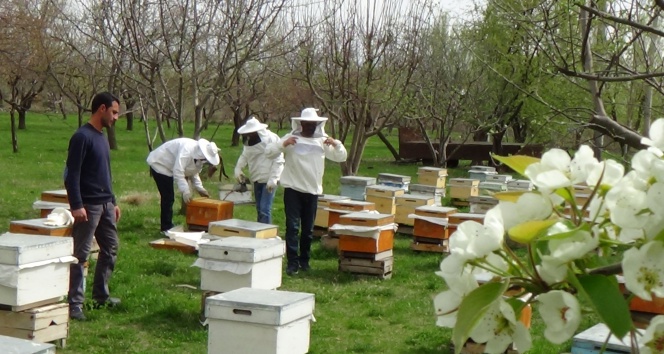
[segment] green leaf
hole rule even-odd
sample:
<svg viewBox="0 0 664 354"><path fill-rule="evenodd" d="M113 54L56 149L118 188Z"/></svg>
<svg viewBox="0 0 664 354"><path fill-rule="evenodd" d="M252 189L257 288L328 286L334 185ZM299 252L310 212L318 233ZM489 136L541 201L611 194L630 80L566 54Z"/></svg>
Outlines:
<svg viewBox="0 0 664 354"><path fill-rule="evenodd" d="M527 244L531 242L543 232L558 221L555 219L548 219L546 220L533 220L522 223L513 227L508 230L508 234L512 240L523 244Z"/></svg>
<svg viewBox="0 0 664 354"><path fill-rule="evenodd" d="M453 341L455 348L455 353L458 354L463 348L472 330L482 318L491 304L499 298L508 289L509 279L502 282L490 282L482 285L471 292L463 299L458 311L456 324L453 330Z"/></svg>
<svg viewBox="0 0 664 354"><path fill-rule="evenodd" d="M585 229L585 226L576 227L568 221L566 220L564 221L559 221L546 230L545 235L538 239L538 242L542 241L559 240L574 236L577 232Z"/></svg>
<svg viewBox="0 0 664 354"><path fill-rule="evenodd" d="M629 308L620 290L616 281L612 281L609 277L602 275L583 275L578 278L579 289L587 298L601 319L616 337L623 338L632 328L632 323Z"/></svg>
<svg viewBox="0 0 664 354"><path fill-rule="evenodd" d="M540 161L540 159L534 157L522 155L505 156L501 156L492 154L492 158L496 159L509 167L516 172L524 176L525 176L525 171L528 166L532 164Z"/></svg>
<svg viewBox="0 0 664 354"><path fill-rule="evenodd" d="M517 202L519 197L520 197L524 194L530 192L528 191L509 191L507 192L498 192L493 194L494 197L500 201Z"/></svg>

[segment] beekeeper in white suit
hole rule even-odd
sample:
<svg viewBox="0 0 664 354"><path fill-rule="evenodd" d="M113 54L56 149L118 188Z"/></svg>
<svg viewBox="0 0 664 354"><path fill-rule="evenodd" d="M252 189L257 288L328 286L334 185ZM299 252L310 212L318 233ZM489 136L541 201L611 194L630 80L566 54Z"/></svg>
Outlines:
<svg viewBox="0 0 664 354"><path fill-rule="evenodd" d="M209 198L209 194L202 184L199 174L206 162L216 166L220 163L219 150L214 142L203 139L196 140L188 138L177 138L164 143L150 153L147 160L151 170L151 175L155 181L161 197L161 231L166 231L172 228L173 205L175 198L173 184L176 183L185 203L189 203L192 198L192 193L186 178L191 180L195 189L202 196Z"/></svg>
<svg viewBox="0 0 664 354"><path fill-rule="evenodd" d="M283 137L279 141L268 146L267 153L269 158L276 157L279 153L284 153L285 163L280 183L284 189L284 203L286 219L287 274L292 275L297 273L299 269L306 271L310 269L310 252L314 222L316 214L318 195L323 193L322 182L325 165L325 158L335 162L344 162L347 157L346 149L340 141L326 135L324 131L324 126L327 118L318 116L316 108L305 108L301 113L301 117L291 117L293 131Z"/></svg>
<svg viewBox="0 0 664 354"><path fill-rule="evenodd" d="M266 149L268 145L279 141L279 136L268 130L266 124L262 124L257 118L251 117L245 124L238 129L238 133L243 136L244 144L243 151L238 160L234 172L236 178L238 182L251 181L253 184L254 196L256 204L257 216L257 222L270 224L272 221L271 212L277 184L284 167L284 161L283 154L279 154L273 158L268 158L266 154ZM249 179L243 173L243 169L248 166Z"/></svg>

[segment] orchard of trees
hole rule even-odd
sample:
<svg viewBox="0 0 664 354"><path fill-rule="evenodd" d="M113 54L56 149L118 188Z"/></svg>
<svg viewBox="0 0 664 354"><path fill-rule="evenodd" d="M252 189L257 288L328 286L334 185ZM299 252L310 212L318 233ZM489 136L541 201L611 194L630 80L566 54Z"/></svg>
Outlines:
<svg viewBox="0 0 664 354"><path fill-rule="evenodd" d="M626 0L484 0L464 18L452 18L433 0L5 0L0 5L0 109L9 112L13 152L19 151L19 131L30 126L25 114L38 104L63 116L77 114L79 126L87 118L89 103L94 93L105 89L121 96L127 129L144 129L149 149L156 140L166 141L166 126L176 131L179 136L199 137L204 130L229 121L238 128L249 114L287 130L290 118L306 106L318 107L330 119L326 131L344 142L350 154L347 162L342 165L343 174L356 174L368 138L378 136L394 151L385 135L402 126L420 129L438 153L436 164L445 166L444 144L451 141L492 141L499 154L501 142L543 143L567 148L588 142L598 151L609 149L620 154L641 146L640 140L652 120L662 115L664 62L660 48L664 30L660 17L664 1ZM185 120L194 122L194 131L185 131ZM109 139L113 148L116 134L111 129ZM238 145L239 137L235 134L227 140Z"/></svg>

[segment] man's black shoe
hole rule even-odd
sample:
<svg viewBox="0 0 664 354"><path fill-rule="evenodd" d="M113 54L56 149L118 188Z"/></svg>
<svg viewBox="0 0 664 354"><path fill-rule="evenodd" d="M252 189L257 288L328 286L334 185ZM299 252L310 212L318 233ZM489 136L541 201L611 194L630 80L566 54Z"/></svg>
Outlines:
<svg viewBox="0 0 664 354"><path fill-rule="evenodd" d="M298 274L298 268L300 268L296 265L289 265L288 267L287 265L286 273L288 276L292 276L296 274Z"/></svg>
<svg viewBox="0 0 664 354"><path fill-rule="evenodd" d="M300 267L301 270L305 272L307 272L311 270L311 268L309 264L308 263L306 264L302 264Z"/></svg>
<svg viewBox="0 0 664 354"><path fill-rule="evenodd" d="M75 320L81 321L85 321L86 320L86 316L85 316L81 307L71 307L69 311L69 318Z"/></svg>
<svg viewBox="0 0 664 354"><path fill-rule="evenodd" d="M107 308L113 308L118 306L121 304L121 300L118 298L113 298L111 297L106 300L102 302L94 300L94 309Z"/></svg>

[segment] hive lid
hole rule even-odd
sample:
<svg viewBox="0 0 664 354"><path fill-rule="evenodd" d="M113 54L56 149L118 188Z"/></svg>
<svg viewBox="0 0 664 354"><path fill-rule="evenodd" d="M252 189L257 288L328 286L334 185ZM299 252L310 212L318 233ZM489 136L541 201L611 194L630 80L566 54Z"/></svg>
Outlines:
<svg viewBox="0 0 664 354"><path fill-rule="evenodd" d="M69 256L73 255L73 239L70 237L58 237L10 233L0 234L0 264L13 265L19 265Z"/></svg>
<svg viewBox="0 0 664 354"><path fill-rule="evenodd" d="M352 185L371 185L376 184L376 178L372 177L350 176L344 176L340 178L340 182L341 184Z"/></svg>
<svg viewBox="0 0 664 354"><path fill-rule="evenodd" d="M282 325L312 315L315 301L314 294L307 293L249 288L242 288L206 298L206 314L208 318L275 325Z"/></svg>
<svg viewBox="0 0 664 354"><path fill-rule="evenodd" d="M264 260L282 256L285 252L285 241L276 238L268 239L262 239L246 237L232 236L199 245L199 257L202 258L228 261L249 262L259 262Z"/></svg>
<svg viewBox="0 0 664 354"><path fill-rule="evenodd" d="M225 219L227 220L213 221L210 222L210 226L215 225L244 230L260 231L274 229L279 227L276 225L238 219Z"/></svg>

